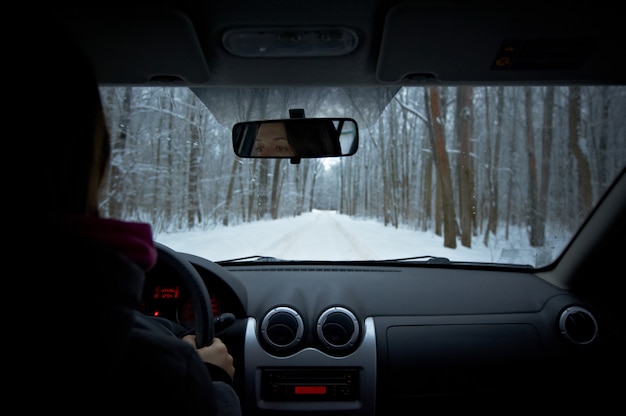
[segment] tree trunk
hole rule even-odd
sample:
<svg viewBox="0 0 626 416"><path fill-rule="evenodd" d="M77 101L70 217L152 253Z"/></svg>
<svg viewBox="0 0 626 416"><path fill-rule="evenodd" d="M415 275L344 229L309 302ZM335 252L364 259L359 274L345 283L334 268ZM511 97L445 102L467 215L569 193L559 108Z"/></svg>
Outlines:
<svg viewBox="0 0 626 416"><path fill-rule="evenodd" d="M471 154L472 150L470 141L473 133L472 129L473 111L473 91L471 87L457 87L457 103L456 126L457 137L460 145L460 153L457 162L459 179L458 183L459 189L459 212L461 235L461 244L466 247L471 248L472 236L473 232L472 227L475 219L474 214L476 210L476 205L473 176L474 172Z"/></svg>
<svg viewBox="0 0 626 416"><path fill-rule="evenodd" d="M252 191L256 200L255 202L257 215L257 218L264 218L269 212L269 197L268 199L269 189L269 159L259 159L259 164L257 188Z"/></svg>
<svg viewBox="0 0 626 416"><path fill-rule="evenodd" d="M281 165L282 159L275 159L274 162L274 168L272 178L271 192L270 209L271 219L278 219L278 214L280 199L280 194L282 182L281 177Z"/></svg>
<svg viewBox="0 0 626 416"><path fill-rule="evenodd" d="M544 100L544 105L542 131L542 145L541 164L540 187L540 191L538 195L537 208L537 225L541 230L538 234L543 237L543 241L540 241L542 246L545 244L545 233L548 205L550 171L551 163L551 153L553 137L554 136L553 127L554 95L554 87L548 86L546 89L546 95Z"/></svg>
<svg viewBox="0 0 626 416"><path fill-rule="evenodd" d="M238 161L235 157L232 164L230 177L225 200L224 205L224 215L222 219L222 225L227 226L229 225L229 216L230 208L232 201L233 193L234 189L234 185L237 175L236 176Z"/></svg>
<svg viewBox="0 0 626 416"><path fill-rule="evenodd" d="M528 204L529 208L527 213L529 230L530 234L529 238L529 242L532 247L538 247L543 245L545 237L540 226L537 203L537 168L533 121L533 104L532 89L529 87L525 87L525 116L526 148L528 155Z"/></svg>
<svg viewBox="0 0 626 416"><path fill-rule="evenodd" d="M578 167L578 182L580 209L584 214L588 214L591 210L593 201L591 179L591 175L589 163L580 146L579 141L581 124L580 120L581 98L580 86L570 87L569 114L568 122L569 126L568 138L570 151L573 153Z"/></svg>
<svg viewBox="0 0 626 416"><path fill-rule="evenodd" d="M488 137L487 142L488 150L487 154L488 160L487 176L488 190L488 219L487 226L485 230L484 241L485 246L488 246L489 238L491 234L496 235L498 226L498 214L499 178L497 173L500 167L500 144L502 140L502 132L504 108L504 87L500 86L497 91L496 110L496 130L492 138ZM493 143L493 150L490 144ZM489 109L489 104L486 108Z"/></svg>
<svg viewBox="0 0 626 416"><path fill-rule="evenodd" d="M189 147L189 154L188 158L189 162L187 189L188 198L187 223L188 229L193 229L197 223L202 223L202 217L199 200L199 190L198 181L201 176L199 163L202 159L200 153L201 146L196 145L200 140L200 135L198 125L196 121L198 113L192 112L189 117L190 121L189 127L190 133L189 140L191 144Z"/></svg>
<svg viewBox="0 0 626 416"><path fill-rule="evenodd" d="M452 248L456 248L456 221L454 209L454 199L452 187L451 172L445 141L445 134L440 103L439 91L438 87L429 87L430 99L430 117L432 129L432 144L434 157L438 175L436 175L441 186L443 221L443 227L444 247Z"/></svg>

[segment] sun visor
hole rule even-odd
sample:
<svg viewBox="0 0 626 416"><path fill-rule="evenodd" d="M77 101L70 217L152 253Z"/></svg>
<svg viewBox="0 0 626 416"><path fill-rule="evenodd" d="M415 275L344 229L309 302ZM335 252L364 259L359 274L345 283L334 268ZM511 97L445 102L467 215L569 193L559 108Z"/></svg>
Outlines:
<svg viewBox="0 0 626 416"><path fill-rule="evenodd" d="M205 83L209 78L209 69L192 23L188 16L177 10L164 7L146 8L106 8L91 7L73 9L61 17L81 45L85 47L93 62L98 80L102 85L113 84L143 85L150 84L175 84L178 80L190 83Z"/></svg>
<svg viewBox="0 0 626 416"><path fill-rule="evenodd" d="M625 39L622 24L607 20L607 16L594 18L593 6L584 11L574 9L575 5L568 3L566 7L532 2L485 2L484 7L476 7L475 1L468 4L462 1L438 1L434 2L402 3L392 7L386 15L376 73L377 80L384 83L423 84L489 83L525 81L534 82L580 82L623 83L626 79L626 56L616 56L612 51L620 50Z"/></svg>

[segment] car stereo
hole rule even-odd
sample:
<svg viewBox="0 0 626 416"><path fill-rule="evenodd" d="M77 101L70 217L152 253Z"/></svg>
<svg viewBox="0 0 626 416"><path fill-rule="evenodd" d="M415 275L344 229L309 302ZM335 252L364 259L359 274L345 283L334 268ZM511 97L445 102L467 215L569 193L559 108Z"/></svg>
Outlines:
<svg viewBox="0 0 626 416"><path fill-rule="evenodd" d="M355 401L359 399L359 373L357 368L308 368L273 368L263 369L261 375L261 398L266 401Z"/></svg>

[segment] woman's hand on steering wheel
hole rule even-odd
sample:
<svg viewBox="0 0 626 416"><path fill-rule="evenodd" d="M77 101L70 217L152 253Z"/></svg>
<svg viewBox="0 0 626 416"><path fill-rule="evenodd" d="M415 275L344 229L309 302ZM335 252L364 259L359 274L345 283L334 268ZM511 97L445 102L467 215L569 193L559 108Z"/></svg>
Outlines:
<svg viewBox="0 0 626 416"><path fill-rule="evenodd" d="M231 382L234 378L235 368L233 364L234 361L225 344L219 338L215 337L212 344L201 348L197 348L197 351L203 361L214 365L221 368L230 376ZM196 339L195 335L185 335L183 340L195 346L196 344Z"/></svg>

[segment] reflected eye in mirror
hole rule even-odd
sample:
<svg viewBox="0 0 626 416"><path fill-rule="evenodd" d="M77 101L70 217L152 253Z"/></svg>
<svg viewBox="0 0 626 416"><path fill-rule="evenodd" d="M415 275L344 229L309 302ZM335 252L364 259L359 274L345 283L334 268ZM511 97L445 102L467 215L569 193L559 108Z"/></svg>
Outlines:
<svg viewBox="0 0 626 416"><path fill-rule="evenodd" d="M348 118L299 118L295 119L266 120L242 122L234 124L232 131L233 146L235 154L239 157L246 158L311 158L349 156L355 154L358 148L358 127L355 120Z"/></svg>
<svg viewBox="0 0 626 416"><path fill-rule="evenodd" d="M281 122L269 122L260 124L255 137L255 141L251 156L260 157L291 157L295 156L295 152L288 139L285 123Z"/></svg>

